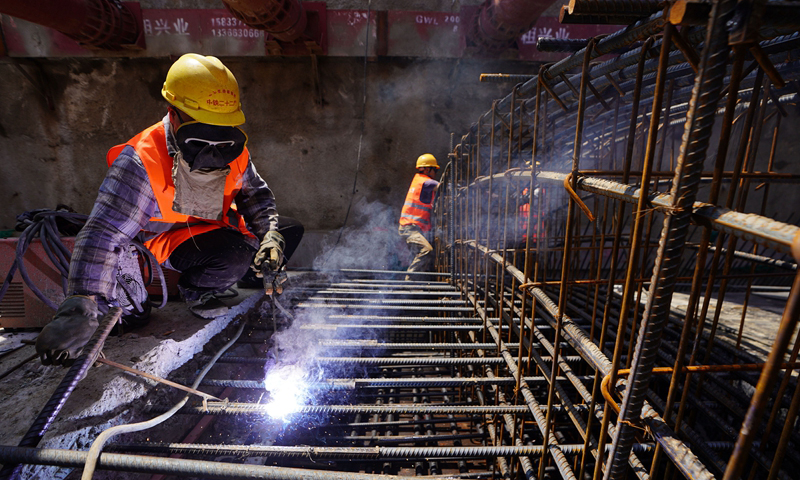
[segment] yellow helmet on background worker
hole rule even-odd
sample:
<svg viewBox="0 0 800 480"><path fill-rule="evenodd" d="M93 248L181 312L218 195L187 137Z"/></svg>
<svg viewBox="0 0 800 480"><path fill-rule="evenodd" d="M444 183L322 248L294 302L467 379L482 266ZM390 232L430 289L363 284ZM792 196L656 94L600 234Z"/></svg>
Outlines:
<svg viewBox="0 0 800 480"><path fill-rule="evenodd" d="M182 56L170 67L161 94L169 103L199 122L219 126L237 126L246 122L241 107L238 83L229 69L216 57L190 53Z"/></svg>
<svg viewBox="0 0 800 480"><path fill-rule="evenodd" d="M440 168L435 157L431 154L427 153L418 157L416 164L416 168L424 168L429 167L438 169Z"/></svg>

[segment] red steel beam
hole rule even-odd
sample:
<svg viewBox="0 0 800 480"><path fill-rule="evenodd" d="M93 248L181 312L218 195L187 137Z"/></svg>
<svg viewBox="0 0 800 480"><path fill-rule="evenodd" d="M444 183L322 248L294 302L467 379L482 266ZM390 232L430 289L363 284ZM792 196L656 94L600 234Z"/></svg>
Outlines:
<svg viewBox="0 0 800 480"><path fill-rule="evenodd" d="M130 46L140 46L141 20L125 5L117 0L41 0L34 2L23 0L0 1L0 12L11 16L54 29L86 46L111 50L115 50Z"/></svg>

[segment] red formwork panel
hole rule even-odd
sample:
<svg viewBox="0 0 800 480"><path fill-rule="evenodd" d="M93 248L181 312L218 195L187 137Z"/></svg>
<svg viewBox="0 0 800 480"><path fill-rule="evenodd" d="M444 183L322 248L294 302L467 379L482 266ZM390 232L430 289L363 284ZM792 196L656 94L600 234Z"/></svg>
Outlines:
<svg viewBox="0 0 800 480"><path fill-rule="evenodd" d="M35 295L33 291L24 282L18 269L9 287L0 303L0 328L39 328L49 323L55 311L49 307ZM32 241L24 257L24 266L31 281L42 293L56 305L60 304L65 297L62 285L61 274L50 261L40 241L37 239ZM0 276L5 279L16 257L17 238L0 239ZM60 240L71 252L74 245L74 237L64 237Z"/></svg>

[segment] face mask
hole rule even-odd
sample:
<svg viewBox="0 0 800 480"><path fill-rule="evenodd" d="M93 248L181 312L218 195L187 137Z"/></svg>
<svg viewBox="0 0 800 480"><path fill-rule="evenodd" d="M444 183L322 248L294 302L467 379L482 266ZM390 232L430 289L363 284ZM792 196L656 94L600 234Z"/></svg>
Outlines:
<svg viewBox="0 0 800 480"><path fill-rule="evenodd" d="M176 132L176 141L179 149L192 172L202 169L217 169L225 167L241 155L247 142L247 137L242 130L237 127L217 126L196 122L188 122L181 125Z"/></svg>
<svg viewBox="0 0 800 480"><path fill-rule="evenodd" d="M230 171L230 167L211 169L205 169L192 171L180 150L176 155L173 162L172 177L175 188L172 208L175 212L200 218L220 221L223 217L223 209L226 178Z"/></svg>

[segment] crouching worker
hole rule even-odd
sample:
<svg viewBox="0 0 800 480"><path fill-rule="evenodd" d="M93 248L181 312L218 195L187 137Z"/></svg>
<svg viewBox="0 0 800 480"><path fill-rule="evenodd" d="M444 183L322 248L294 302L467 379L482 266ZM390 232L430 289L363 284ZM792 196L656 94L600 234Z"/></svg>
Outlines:
<svg viewBox="0 0 800 480"><path fill-rule="evenodd" d="M87 222L76 238L68 279L68 296L37 339L36 348L44 364L73 362L98 325L98 311L119 303L116 297L116 276L120 255L132 238L138 237L163 267L181 272L178 288L190 311L198 317L209 319L224 315L229 308L215 296L234 284L251 269L261 273L263 267L275 272L282 269L302 238L303 226L295 220L278 216L273 194L250 160L245 133L238 127L246 121L241 108L238 84L231 71L215 57L186 53L170 67L161 93L170 105L164 118L123 144L112 148L107 155L109 168Z"/></svg>
<svg viewBox="0 0 800 480"><path fill-rule="evenodd" d="M399 222L399 234L404 237L410 249L415 256L408 268L408 272L430 271L433 259L433 248L427 236L431 229L431 216L435 194L439 185L435 178L439 166L434 156L430 154L422 154L416 161L417 172L413 179L404 203ZM411 277L407 275L405 279L411 281Z"/></svg>

